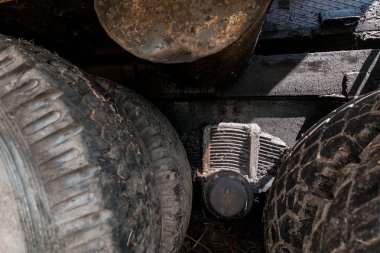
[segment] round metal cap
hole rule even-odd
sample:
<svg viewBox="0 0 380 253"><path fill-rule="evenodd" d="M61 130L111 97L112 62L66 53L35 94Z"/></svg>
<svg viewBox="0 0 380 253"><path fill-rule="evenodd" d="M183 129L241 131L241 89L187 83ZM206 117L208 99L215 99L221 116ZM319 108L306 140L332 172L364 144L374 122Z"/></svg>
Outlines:
<svg viewBox="0 0 380 253"><path fill-rule="evenodd" d="M208 178L204 186L204 196L206 204L210 211L216 215L226 218L236 218L245 216L250 210L252 205L252 192L250 188L249 184L246 179L237 173L228 171L223 171L225 172L220 172L213 175Z"/></svg>

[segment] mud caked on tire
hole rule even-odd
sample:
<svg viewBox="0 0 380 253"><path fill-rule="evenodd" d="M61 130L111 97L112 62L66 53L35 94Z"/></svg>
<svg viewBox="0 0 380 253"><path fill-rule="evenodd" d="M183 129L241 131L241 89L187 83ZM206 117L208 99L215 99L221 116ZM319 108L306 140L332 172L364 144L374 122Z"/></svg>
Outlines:
<svg viewBox="0 0 380 253"><path fill-rule="evenodd" d="M280 167L272 188L269 194L264 212L265 232L267 247L267 252L364 252L379 252L380 246L380 121L380 91L378 90L355 100L334 111L306 133L302 139L296 145Z"/></svg>
<svg viewBox="0 0 380 253"><path fill-rule="evenodd" d="M108 80L97 78L92 82L98 82L104 89L110 100L121 110L120 112L131 120L144 144L145 149L151 160L154 170L156 181L156 193L160 201L162 222L161 243L160 253L177 252L181 246L187 230L190 218L192 201L192 184L191 169L183 146L174 128L162 113L153 105L145 99L131 90Z"/></svg>
<svg viewBox="0 0 380 253"><path fill-rule="evenodd" d="M158 252L161 235L160 208L149 158L144 155L142 144L130 121L117 113L115 107L104 98L86 76L76 68L58 57L44 50L8 37L0 36L0 239L0 252Z"/></svg>

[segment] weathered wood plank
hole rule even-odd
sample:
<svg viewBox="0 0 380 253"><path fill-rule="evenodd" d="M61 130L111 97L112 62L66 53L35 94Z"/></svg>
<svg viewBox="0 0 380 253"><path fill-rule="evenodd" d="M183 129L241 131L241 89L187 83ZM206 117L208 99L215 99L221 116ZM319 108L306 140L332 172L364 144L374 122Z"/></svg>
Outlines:
<svg viewBox="0 0 380 253"><path fill-rule="evenodd" d="M201 98L239 98L262 97L298 97L307 96L330 97L341 97L349 99L379 86L380 80L380 50L358 50L356 51L344 51L304 54L297 54L266 56L254 56L249 66L235 83L223 86L211 86L205 85L185 86L157 76L152 70L137 66L113 66L115 65L88 68L87 70L93 73L102 75L119 82L131 84L131 80L135 81L134 88L152 99Z"/></svg>
<svg viewBox="0 0 380 253"><path fill-rule="evenodd" d="M313 36L318 35L340 33L344 32L349 33L366 34L367 36L376 36L378 33L368 33L371 31L376 31L380 30L380 1L378 0L313 0L306 1L300 0L275 0L267 16L263 29L263 34L262 38L283 38L295 36ZM320 16L327 12L332 13L336 12L338 17L341 10L349 10L351 15L360 17L360 19L357 25L349 26L339 26L332 28L321 28Z"/></svg>
<svg viewBox="0 0 380 253"><path fill-rule="evenodd" d="M253 59L253 63L245 72L234 87L233 91L228 89L222 94L226 96L234 94L246 94L249 96L341 96L349 97L356 96L372 88L380 83L380 50L361 50L359 51L346 51L306 54L273 56L260 56Z"/></svg>

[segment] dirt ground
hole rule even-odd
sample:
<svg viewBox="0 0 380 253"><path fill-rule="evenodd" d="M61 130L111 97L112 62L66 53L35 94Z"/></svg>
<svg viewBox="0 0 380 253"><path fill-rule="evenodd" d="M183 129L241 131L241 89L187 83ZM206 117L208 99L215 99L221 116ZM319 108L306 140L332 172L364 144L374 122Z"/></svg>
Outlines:
<svg viewBox="0 0 380 253"><path fill-rule="evenodd" d="M262 218L262 210L264 205L265 197L264 195L257 196L252 211L244 219L234 220L224 220L216 218L209 212L206 209L201 198L201 193L199 184L195 183L194 187L193 208L189 228L184 242L181 249L180 253L192 252L197 253L213 253L217 252L240 253L265 253Z"/></svg>

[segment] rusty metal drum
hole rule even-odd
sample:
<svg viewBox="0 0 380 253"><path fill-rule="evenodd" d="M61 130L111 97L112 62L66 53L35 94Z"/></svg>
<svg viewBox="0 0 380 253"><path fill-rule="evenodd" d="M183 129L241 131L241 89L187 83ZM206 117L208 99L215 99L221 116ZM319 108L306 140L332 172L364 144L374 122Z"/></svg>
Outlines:
<svg viewBox="0 0 380 253"><path fill-rule="evenodd" d="M247 33L259 26L270 2L269 0L95 0L95 8L101 23L110 37L125 49L138 57L154 62L165 63L177 63L192 62L221 51L234 43ZM253 44L256 38L251 38Z"/></svg>
<svg viewBox="0 0 380 253"><path fill-rule="evenodd" d="M272 0L95 0L95 8L100 22L110 37L126 50L138 57L158 64L153 67L176 84L205 85L219 85L223 83L229 83L237 77L247 63L259 36L265 16Z"/></svg>

